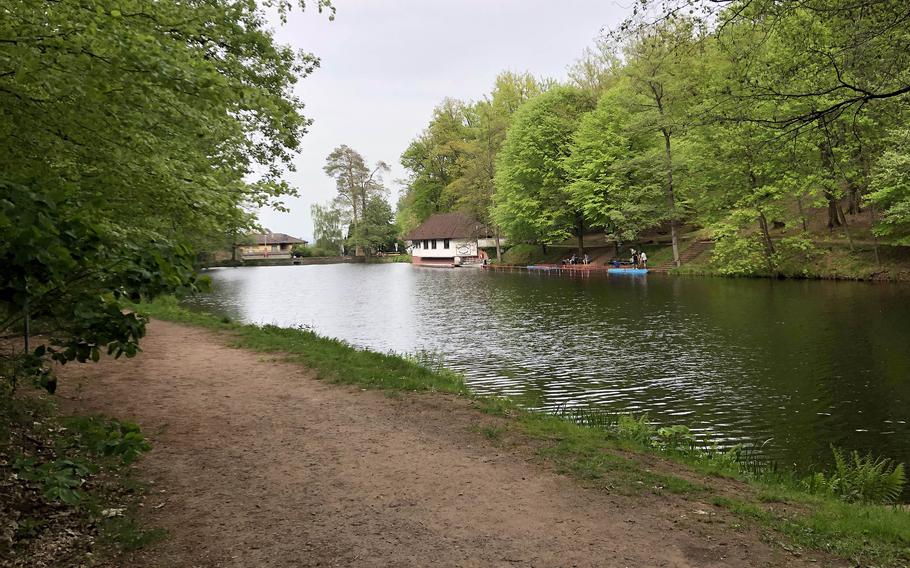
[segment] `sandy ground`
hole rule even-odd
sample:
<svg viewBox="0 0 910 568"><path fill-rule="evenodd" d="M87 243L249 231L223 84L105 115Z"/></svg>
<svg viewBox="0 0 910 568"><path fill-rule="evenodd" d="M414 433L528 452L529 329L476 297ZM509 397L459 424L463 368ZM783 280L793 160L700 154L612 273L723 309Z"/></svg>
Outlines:
<svg viewBox="0 0 910 568"><path fill-rule="evenodd" d="M396 566L565 566L668 567L828 565L817 557L795 557L750 529L735 528L734 520L710 505L667 495L624 496L588 489L538 463L531 451L501 449L478 433L477 425L487 419L460 398L435 395L393 395L320 383L305 368L227 346L223 338L209 331L154 321L138 358L64 367L60 392L70 412L100 412L139 422L155 448L138 463L142 478L155 484L143 510L149 525L167 528L170 538L119 562L123 566L187 567Z"/></svg>

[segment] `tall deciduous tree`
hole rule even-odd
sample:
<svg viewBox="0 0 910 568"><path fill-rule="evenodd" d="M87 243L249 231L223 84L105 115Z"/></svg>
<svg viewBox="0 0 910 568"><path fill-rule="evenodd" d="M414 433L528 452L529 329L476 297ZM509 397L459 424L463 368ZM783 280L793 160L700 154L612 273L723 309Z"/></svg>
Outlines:
<svg viewBox="0 0 910 568"><path fill-rule="evenodd" d="M493 220L516 240L529 240L546 244L562 240L573 234L577 236L579 249L583 249L584 219L582 211L571 203L569 188L571 177L566 168L565 159L569 154L573 135L583 114L593 109L594 102L590 95L576 88L556 87L526 102L516 113L496 165Z"/></svg>
<svg viewBox="0 0 910 568"><path fill-rule="evenodd" d="M604 92L594 111L583 116L573 137L571 151L564 162L573 182L568 187L572 206L581 211L592 227L603 228L607 238L617 243L637 238L641 231L656 226L666 219L666 212L662 204L662 149L654 132L643 132L630 128L630 101L632 97L627 80Z"/></svg>
<svg viewBox="0 0 910 568"><path fill-rule="evenodd" d="M314 229L314 246L322 251L339 254L343 251L344 233L344 216L335 202L324 204L312 204L311 213Z"/></svg>
<svg viewBox="0 0 910 568"><path fill-rule="evenodd" d="M624 71L629 78L638 108L635 117L637 128L658 133L662 137L664 153L664 193L666 201L666 215L669 220L674 261L679 267L679 233L680 219L677 170L679 161L674 158L674 142L680 137L691 122L691 113L698 99L699 67L701 60L695 52L703 46L696 41L697 31L692 21L680 19L666 22L657 27L642 31L627 44L625 55L628 63Z"/></svg>
<svg viewBox="0 0 910 568"><path fill-rule="evenodd" d="M246 208L279 204L281 197L295 192L281 180L309 124L293 91L296 81L316 68L318 59L277 44L266 26L265 13L252 2L163 2L62 0L53 2L6 1L0 9L0 188L0 333L36 317L53 332L51 344L59 361L94 359L104 347L115 353L134 354L145 320L123 310L123 298L138 299L195 285L188 245L240 231L252 222ZM280 0L268 3L286 12L291 3Z"/></svg>
<svg viewBox="0 0 910 568"><path fill-rule="evenodd" d="M327 157L324 172L336 181L337 196L336 202L342 210L350 219L349 233L354 235L365 214L368 204L373 197L385 195L386 190L383 184L382 174L388 171L389 167L385 162L379 161L373 167L369 167L361 154L346 145L341 145L333 150Z"/></svg>

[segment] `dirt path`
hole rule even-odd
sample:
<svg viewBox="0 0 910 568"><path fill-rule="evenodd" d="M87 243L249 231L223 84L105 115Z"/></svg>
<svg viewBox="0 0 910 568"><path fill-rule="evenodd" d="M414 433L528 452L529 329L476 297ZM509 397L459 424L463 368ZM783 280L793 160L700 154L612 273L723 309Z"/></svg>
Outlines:
<svg viewBox="0 0 910 568"><path fill-rule="evenodd" d="M298 365L270 361L257 354L227 347L223 339L208 331L155 321L137 359L66 366L60 393L71 411L107 413L140 422L155 447L140 463L141 474L156 487L145 506L150 524L168 529L170 539L122 562L124 566L205 566L246 567L285 566L763 566L824 565L790 555L749 531L735 530L723 516L703 515L711 506L669 496L632 498L588 490L518 454L498 449L477 432L476 424L485 419L465 401L453 397L405 395L401 397L320 383Z"/></svg>

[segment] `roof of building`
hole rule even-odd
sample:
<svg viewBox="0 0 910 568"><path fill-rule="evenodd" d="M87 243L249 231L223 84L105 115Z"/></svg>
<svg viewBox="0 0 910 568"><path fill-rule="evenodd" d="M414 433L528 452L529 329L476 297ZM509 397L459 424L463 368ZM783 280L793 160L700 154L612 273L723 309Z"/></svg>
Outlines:
<svg viewBox="0 0 910 568"><path fill-rule="evenodd" d="M492 236L492 232L489 228L470 216L462 213L446 213L433 215L406 236L406 240L441 239L451 238L484 237Z"/></svg>
<svg viewBox="0 0 910 568"><path fill-rule="evenodd" d="M267 233L265 234L257 234L247 235L247 239L251 240L255 244L259 245L272 244L306 244L307 241L282 233Z"/></svg>

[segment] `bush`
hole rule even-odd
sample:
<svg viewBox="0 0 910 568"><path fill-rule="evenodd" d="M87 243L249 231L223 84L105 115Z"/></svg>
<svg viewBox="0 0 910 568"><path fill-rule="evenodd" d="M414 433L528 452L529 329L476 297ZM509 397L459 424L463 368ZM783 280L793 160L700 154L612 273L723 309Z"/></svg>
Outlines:
<svg viewBox="0 0 910 568"><path fill-rule="evenodd" d="M734 226L725 226L715 230L716 243L712 252L711 261L717 268L718 273L729 276L747 276L767 272L767 264L759 234L743 235Z"/></svg>
<svg viewBox="0 0 910 568"><path fill-rule="evenodd" d="M70 419L66 422L67 426L77 432L81 436L83 445L93 452L99 455L118 458L121 462L127 464L132 462L151 447L142 434L138 425L134 423L112 419L108 420L98 417L80 417Z"/></svg>

